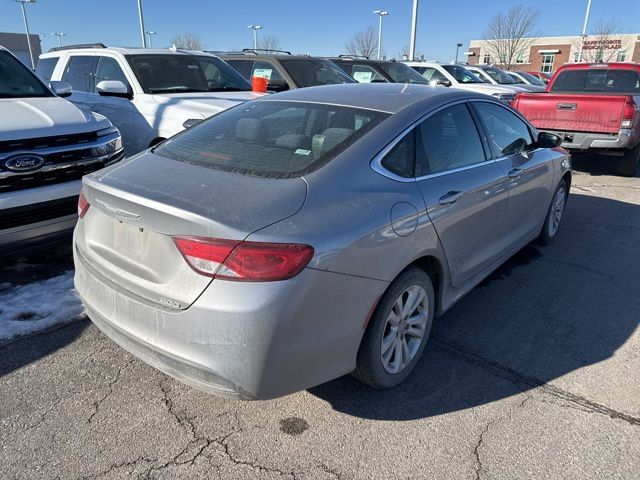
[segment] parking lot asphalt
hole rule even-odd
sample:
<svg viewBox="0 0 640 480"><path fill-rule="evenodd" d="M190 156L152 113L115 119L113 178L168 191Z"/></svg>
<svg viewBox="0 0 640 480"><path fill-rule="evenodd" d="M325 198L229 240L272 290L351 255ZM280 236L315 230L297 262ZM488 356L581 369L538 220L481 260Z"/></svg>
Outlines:
<svg viewBox="0 0 640 480"><path fill-rule="evenodd" d="M111 478L334 479L405 478L444 479L640 479L640 286L640 178L614 177L615 158L576 158L572 191L559 237L550 247L527 246L436 322L422 361L408 381L392 391L374 391L347 377L270 402L240 402L221 399L196 391L151 368L119 348L86 320L0 347L0 478L57 478L66 479Z"/></svg>

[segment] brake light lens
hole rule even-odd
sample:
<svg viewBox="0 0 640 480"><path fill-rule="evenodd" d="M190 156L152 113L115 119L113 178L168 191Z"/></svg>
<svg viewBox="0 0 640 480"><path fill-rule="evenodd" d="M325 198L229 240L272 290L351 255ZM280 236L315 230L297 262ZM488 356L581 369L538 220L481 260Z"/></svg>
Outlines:
<svg viewBox="0 0 640 480"><path fill-rule="evenodd" d="M301 244L294 244L239 241L196 237L175 237L174 241L177 247L189 265L198 273L215 278L236 281L275 281L288 279L294 277L304 269L313 256L314 251L312 246Z"/></svg>
<svg viewBox="0 0 640 480"><path fill-rule="evenodd" d="M631 128L633 125L637 110L636 104L632 101L627 101L624 108L623 113L621 127L624 128Z"/></svg>
<svg viewBox="0 0 640 480"><path fill-rule="evenodd" d="M79 196L78 199L78 215L81 220L86 214L90 206L90 204L86 198L83 191L81 191Z"/></svg>

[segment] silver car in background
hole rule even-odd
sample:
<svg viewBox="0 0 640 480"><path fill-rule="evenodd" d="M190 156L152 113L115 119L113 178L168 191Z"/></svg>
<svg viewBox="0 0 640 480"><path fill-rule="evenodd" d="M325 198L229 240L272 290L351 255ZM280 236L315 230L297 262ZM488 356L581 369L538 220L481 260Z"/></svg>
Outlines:
<svg viewBox="0 0 640 480"><path fill-rule="evenodd" d="M224 396L247 399L269 399L307 388L349 373L377 389L393 387L408 377L425 348L434 316L445 311L514 253L536 238L547 244L556 237L571 183L570 158L555 135L538 133L523 117L499 100L479 94L441 87L385 84L353 84L306 88L273 95L229 109L150 150L84 178L74 242L75 283L90 318L106 335L149 364L195 387Z"/></svg>

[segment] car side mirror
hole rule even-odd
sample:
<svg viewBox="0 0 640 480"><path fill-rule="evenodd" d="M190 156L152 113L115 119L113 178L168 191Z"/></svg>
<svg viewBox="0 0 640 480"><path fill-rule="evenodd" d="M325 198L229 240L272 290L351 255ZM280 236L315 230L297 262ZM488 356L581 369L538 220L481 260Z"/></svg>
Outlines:
<svg viewBox="0 0 640 480"><path fill-rule="evenodd" d="M446 79L439 79L434 83L437 85L448 87L451 87L452 84L450 80Z"/></svg>
<svg viewBox="0 0 640 480"><path fill-rule="evenodd" d="M50 81L49 86L54 93L56 95L63 98L68 97L73 93L71 85L69 83L61 81Z"/></svg>
<svg viewBox="0 0 640 480"><path fill-rule="evenodd" d="M537 143L540 148L554 148L559 146L562 142L562 138L557 135L547 132L539 132Z"/></svg>
<svg viewBox="0 0 640 480"><path fill-rule="evenodd" d="M288 84L285 80L273 80L269 79L268 81L267 88L268 91L276 92L280 92L288 90L290 88Z"/></svg>
<svg viewBox="0 0 640 480"><path fill-rule="evenodd" d="M99 82L96 86L96 89L100 96L110 96L131 99L132 95L128 87L122 81L116 80L104 80Z"/></svg>

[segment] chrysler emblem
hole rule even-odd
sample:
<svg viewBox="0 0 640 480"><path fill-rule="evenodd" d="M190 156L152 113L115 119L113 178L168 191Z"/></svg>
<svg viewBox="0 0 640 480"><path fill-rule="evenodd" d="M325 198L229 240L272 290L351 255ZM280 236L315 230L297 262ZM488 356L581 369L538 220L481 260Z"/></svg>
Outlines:
<svg viewBox="0 0 640 480"><path fill-rule="evenodd" d="M34 154L23 154L21 155L17 155L5 160L4 165L5 168L11 171L20 172L26 172L38 169L42 167L45 161L42 157Z"/></svg>

